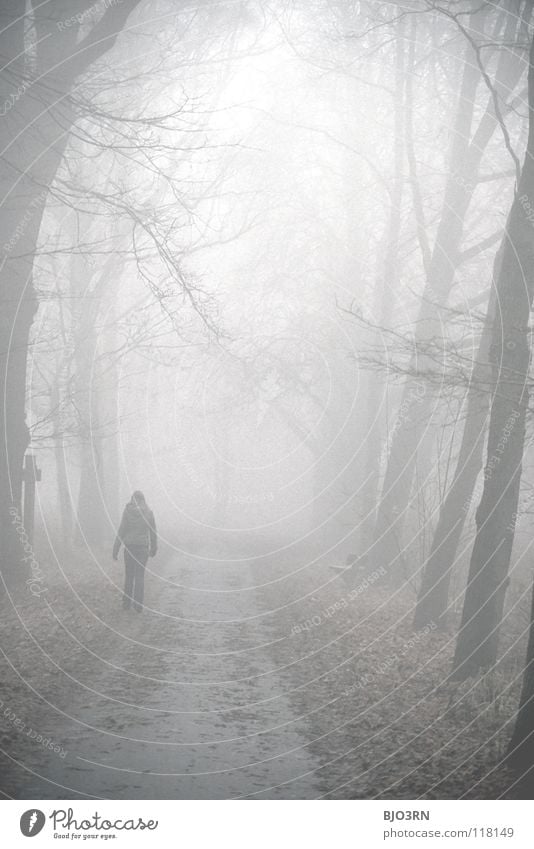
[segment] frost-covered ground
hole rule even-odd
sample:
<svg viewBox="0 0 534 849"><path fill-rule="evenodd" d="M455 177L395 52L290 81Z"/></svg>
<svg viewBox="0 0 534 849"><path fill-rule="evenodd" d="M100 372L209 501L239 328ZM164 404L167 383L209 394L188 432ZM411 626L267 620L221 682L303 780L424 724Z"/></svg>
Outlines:
<svg viewBox="0 0 534 849"><path fill-rule="evenodd" d="M513 777L497 764L503 755L518 694L518 680L510 689L506 683L521 672L513 657L488 680L469 681L458 688L446 683L454 638L431 627L414 634L407 611L414 602L408 590L393 596L379 570L348 574L332 569L330 561L314 562L312 552L281 548L262 555L258 545L233 545L212 539L197 546L195 555L169 551L151 562L146 584L146 608L142 615L120 609L121 564L75 556L58 566L51 557L43 566L45 592L38 598L22 587L2 599L0 634L3 649L0 722L3 795L21 798L375 798L446 798L514 796Z"/></svg>

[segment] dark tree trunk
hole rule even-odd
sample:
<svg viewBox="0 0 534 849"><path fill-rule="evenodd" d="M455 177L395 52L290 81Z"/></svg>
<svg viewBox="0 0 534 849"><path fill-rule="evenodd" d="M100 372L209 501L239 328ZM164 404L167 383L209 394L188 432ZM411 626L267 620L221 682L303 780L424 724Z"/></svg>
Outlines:
<svg viewBox="0 0 534 849"><path fill-rule="evenodd" d="M472 194L467 188L471 186L472 176L465 173L475 93L479 82L479 75L474 67L472 57L467 55L453 137L449 176L444 198L442 214L431 261L416 333L417 344L432 338L439 323L439 306L446 302L454 276L454 258L458 255L464 220ZM428 419L431 407L428 393L421 393L417 375L406 380L394 426L375 530L375 551L381 565L394 572L401 549L401 540L406 511L412 487L418 445L416 421L423 422ZM427 364L422 364L423 373Z"/></svg>
<svg viewBox="0 0 534 849"><path fill-rule="evenodd" d="M484 445L487 428L487 419L490 405L491 369L488 363L491 334L495 312L495 290L492 284L487 312L469 388L465 422L461 444L451 485L442 504L428 559L424 571L414 618L414 626L417 630L432 622L442 629L446 627L450 583L458 546L472 498L477 478L482 467ZM494 265L493 280L496 281L500 268L502 248L497 253Z"/></svg>
<svg viewBox="0 0 534 849"><path fill-rule="evenodd" d="M523 777L523 785L528 784L531 791L534 786L534 585L533 583L528 646L518 713L512 737L509 745L507 761L509 765L520 772ZM531 792L527 798L532 798Z"/></svg>
<svg viewBox="0 0 534 849"><path fill-rule="evenodd" d="M528 404L528 374L531 356L528 332L528 325L534 287L534 234L532 220L534 203L534 41L531 47L528 83L529 129L526 154L517 190L509 216L503 244L502 268L497 281L496 301L497 307L492 333L492 357L495 389L491 409L483 495L476 514L477 529L453 667L453 677L462 679L492 666L497 660L498 639L503 613L518 502L524 444L526 411Z"/></svg>
<svg viewBox="0 0 534 849"><path fill-rule="evenodd" d="M467 45L464 68L451 144L448 175L440 221L428 269L426 285L416 326L415 345L424 347L442 336L442 327L447 318L441 312L447 302L459 260L465 219L477 182L479 167L484 151L498 124L491 101L476 130L472 133L474 102L480 75L471 45ZM406 380L394 429L375 530L374 559L386 568L398 581L397 567L401 561L402 533L411 494L418 453L418 434L423 432L431 411L431 394L421 390L427 368L436 369L435 360L428 360L419 349L415 354L411 369L412 376ZM523 68L517 54L504 50L495 77L495 90L507 100L514 88ZM510 14L504 36L505 41L511 41L520 24Z"/></svg>

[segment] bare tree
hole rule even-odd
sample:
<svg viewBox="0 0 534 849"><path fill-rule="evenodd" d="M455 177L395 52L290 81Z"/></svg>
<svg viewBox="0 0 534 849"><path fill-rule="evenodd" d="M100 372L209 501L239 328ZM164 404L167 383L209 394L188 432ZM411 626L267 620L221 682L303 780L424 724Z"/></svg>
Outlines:
<svg viewBox="0 0 534 849"><path fill-rule="evenodd" d="M0 466L0 562L3 574L16 565L18 558L17 538L10 520L10 508L20 511L23 459L29 440L24 408L28 341L37 303L32 282L32 264L41 222L50 187L61 161L70 130L76 119L70 95L83 75L112 48L139 0L129 0L109 5L98 19L91 16L92 0L72 2L60 0L52 5L33 2L27 14L24 0L6 0L1 9L0 51L3 59L2 100L8 104L14 91L16 99L11 110L2 120L0 145L3 163L1 185L3 202L0 211L0 241L3 245L4 255L0 267L2 297L0 328L0 390L2 396ZM35 38L28 38L29 27Z"/></svg>
<svg viewBox="0 0 534 849"><path fill-rule="evenodd" d="M514 537L524 447L526 414L529 396L528 375L531 353L528 323L534 290L534 242L530 214L534 188L534 41L530 50L528 83L529 129L525 158L515 196L509 215L502 250L502 264L496 282L496 307L491 336L491 352L494 392L492 399L482 497L476 513L476 532L453 668L454 678L464 678L483 669L489 669L496 662L499 636L509 578L508 573Z"/></svg>
<svg viewBox="0 0 534 849"><path fill-rule="evenodd" d="M469 36L466 42L462 77L450 147L448 171L439 222L431 255L415 333L418 354L411 370L415 377L406 380L400 404L401 408L411 407L419 374L424 375L427 365L422 352L426 343L440 336L441 310L446 305L459 261L466 217L478 180L480 164L485 150L499 123L500 116L493 94L489 93L487 108L474 128L476 96L482 77L477 58L476 34L484 31L486 17L490 9L476 9L471 13L469 24L463 29ZM412 485L419 440L429 416L431 398L428 392L418 405L416 426L409 416L402 417L392 439L376 524L374 553L378 561L394 566L402 549L401 534ZM493 89L506 103L522 73L521 49L512 52L503 50L495 72ZM509 13L501 36L508 44L524 32L524 21ZM497 38L502 23L498 18L493 38Z"/></svg>

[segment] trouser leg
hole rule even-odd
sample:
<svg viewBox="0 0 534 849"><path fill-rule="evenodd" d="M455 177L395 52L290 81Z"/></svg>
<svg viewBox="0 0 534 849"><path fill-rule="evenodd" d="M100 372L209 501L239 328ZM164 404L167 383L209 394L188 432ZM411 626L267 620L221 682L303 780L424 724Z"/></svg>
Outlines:
<svg viewBox="0 0 534 849"><path fill-rule="evenodd" d="M132 554L135 566L134 573L134 585L133 590L134 608L138 611L142 609L144 597L144 588L145 566L148 559L148 551L143 548L138 549L132 549Z"/></svg>
<svg viewBox="0 0 534 849"><path fill-rule="evenodd" d="M134 584L135 568L135 561L130 552L126 548L124 551L125 577L123 601L123 606L127 608L130 607L132 600Z"/></svg>
<svg viewBox="0 0 534 849"><path fill-rule="evenodd" d="M135 581L134 588L134 604L139 607L142 607L144 598L144 586L145 564L139 561L136 565Z"/></svg>

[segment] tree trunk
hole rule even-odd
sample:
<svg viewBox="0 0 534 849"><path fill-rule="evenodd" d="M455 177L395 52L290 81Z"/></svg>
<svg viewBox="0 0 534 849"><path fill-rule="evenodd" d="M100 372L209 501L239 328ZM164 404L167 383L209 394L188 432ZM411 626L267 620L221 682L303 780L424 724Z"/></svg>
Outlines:
<svg viewBox="0 0 534 849"><path fill-rule="evenodd" d="M0 48L4 70L0 83L0 101L6 105L0 124L0 147L2 154L0 237L3 253L0 263L0 425L0 567L4 575L18 573L21 554L12 514L20 512L23 458L30 439L25 414L26 378L29 336L37 305L32 279L32 268L40 225L48 191L61 160L74 116L67 98L75 79L112 47L126 20L140 0L128 0L108 6L100 19L83 39L79 39L79 27L58 28L58 22L72 19L72 2L59 0L45 6L32 3L32 25L36 36L33 46L24 43L26 2L22 0L3 0ZM76 12L81 13L93 6L92 0L76 3Z"/></svg>
<svg viewBox="0 0 534 849"><path fill-rule="evenodd" d="M80 443L80 473L76 537L76 541L90 546L102 544L106 536L106 518L103 450L102 400L103 384L101 372L101 361L98 356L99 318L106 276L105 271L100 273L98 282L91 286L92 275L88 270L82 258L77 262L75 257L72 266L72 290L79 302L80 308L75 321L75 352L76 404L78 415Z"/></svg>
<svg viewBox="0 0 534 849"><path fill-rule="evenodd" d="M494 664L497 658L499 629L502 620L518 503L528 398L528 375L530 360L528 325L534 287L534 234L532 222L534 205L534 41L531 46L528 84L529 130L526 154L516 195L511 208L503 245L502 267L497 282L497 309L492 331L492 357L495 389L491 409L484 488L476 516L477 531L472 555L460 629L453 666L453 678L462 679Z"/></svg>
<svg viewBox="0 0 534 849"><path fill-rule="evenodd" d="M480 75L472 46L467 43L463 74L451 144L448 175L440 220L430 262L420 312L416 324L414 358L404 387L391 445L375 530L375 559L395 577L402 550L402 531L411 493L418 449L418 434L424 431L431 412L431 393L422 389L426 369L436 370L435 361L427 359L421 349L442 337L442 327L447 318L442 315L442 308L446 305L459 259L465 219L476 186L480 162L484 151L498 123L491 101L476 131L472 134L474 103ZM507 100L517 83L522 67L517 55L503 50L494 81L495 90ZM510 14L504 38L509 41L520 25ZM474 26L472 15L469 30Z"/></svg>
<svg viewBox="0 0 534 849"><path fill-rule="evenodd" d="M1 437L0 444L0 569L4 575L15 574L18 568L20 551L11 516L21 511L22 473L24 456L30 440L25 414L28 343L31 328L37 305L31 279L31 267L21 257L10 254L11 239L17 239L12 249L22 254L34 250L42 212L43 200L39 200L36 195L27 207L35 200L33 219L27 222L26 230L18 238L15 234L22 229L21 223L28 214L23 203L11 206L9 216L4 210L0 215L0 239L5 251L0 270L0 391L2 399L0 418Z"/></svg>
<svg viewBox="0 0 534 849"><path fill-rule="evenodd" d="M62 539L64 548L69 550L72 543L73 519L73 512L66 464L64 436L61 418L61 365L58 363L54 382L52 386L51 397L54 453L58 498L58 505L60 516Z"/></svg>
<svg viewBox="0 0 534 849"><path fill-rule="evenodd" d="M482 467L484 445L487 428L487 418L490 405L491 369L488 363L489 358L491 334L495 313L495 282L499 274L502 255L502 246L497 253L494 264L493 279L486 316L475 363L471 376L463 435L452 482L441 507L437 526L433 538L430 553L424 571L414 618L414 628L419 629L432 622L441 628L446 628L449 590L457 549L472 499L476 481Z"/></svg>
<svg viewBox="0 0 534 849"><path fill-rule="evenodd" d="M103 447L103 453L106 472L104 481L105 489L105 501L107 516L107 525L110 529L116 527L120 518L119 513L120 472L118 439L119 419L119 374L115 352L117 345L115 301L117 294L116 288L111 288L109 296L111 300L106 310L108 318L105 336L108 355L104 360L105 372L103 379L102 401L103 421L105 436Z"/></svg>
<svg viewBox="0 0 534 849"><path fill-rule="evenodd" d="M376 304L374 322L377 326L388 328L390 324L393 302L400 281L399 252L404 175L403 163L404 153L404 46L403 29L399 24L396 36L396 65L394 107L393 176L388 217L383 240L379 247L380 258L385 257L377 279L375 299ZM362 548L366 551L372 546L374 529L376 521L376 506L378 498L380 469L378 460L381 450L380 427L380 407L384 392L384 379L371 371L367 377L366 397L367 403L366 414L369 430L366 436L366 456L365 481L361 497L362 513ZM380 346L380 333L372 332L370 341L372 348Z"/></svg>
<svg viewBox="0 0 534 849"><path fill-rule="evenodd" d="M533 583L528 646L518 713L512 737L508 748L507 763L522 774L522 785L530 784L530 789L527 798L532 798L531 791L534 784L534 650L534 585Z"/></svg>

